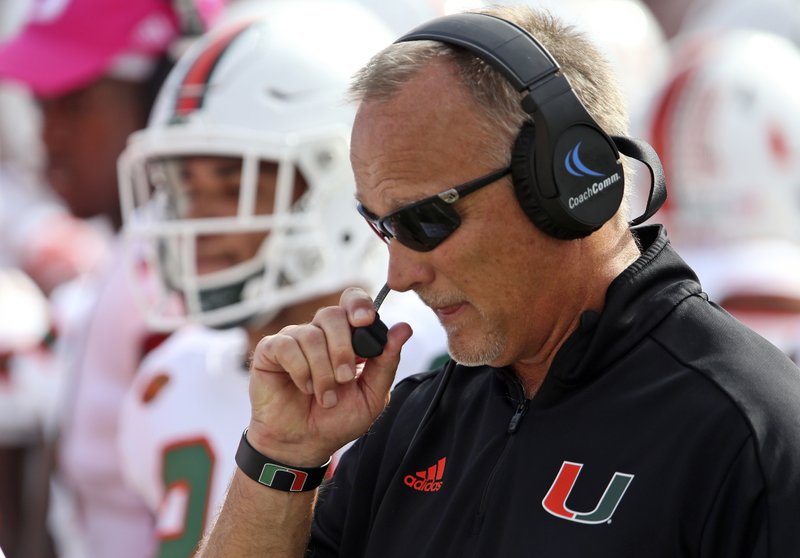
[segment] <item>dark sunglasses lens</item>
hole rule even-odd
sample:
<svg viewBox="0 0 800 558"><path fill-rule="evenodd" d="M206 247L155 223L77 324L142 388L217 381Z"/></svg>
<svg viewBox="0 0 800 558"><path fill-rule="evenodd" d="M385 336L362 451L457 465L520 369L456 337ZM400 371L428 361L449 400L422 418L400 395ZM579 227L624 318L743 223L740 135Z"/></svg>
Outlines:
<svg viewBox="0 0 800 558"><path fill-rule="evenodd" d="M449 205L439 199L435 199L428 202L402 209L386 217L384 224L387 229L400 243L414 250L421 251L429 251L435 248L457 229L460 224L460 219L456 211Z"/></svg>

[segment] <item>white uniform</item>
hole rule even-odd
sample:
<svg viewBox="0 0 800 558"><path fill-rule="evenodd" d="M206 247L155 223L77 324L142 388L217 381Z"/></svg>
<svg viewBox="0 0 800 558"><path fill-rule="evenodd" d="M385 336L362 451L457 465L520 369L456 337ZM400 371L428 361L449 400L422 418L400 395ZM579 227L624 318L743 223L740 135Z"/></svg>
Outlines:
<svg viewBox="0 0 800 558"><path fill-rule="evenodd" d="M89 280L76 282L60 287L54 295L57 306L67 300L69 318L59 321L63 328L56 347L64 366L70 371L62 412L59 462L61 475L75 500L77 517L88 548L88 558L140 558L152 556L152 544L149 537L152 530L152 517L140 497L126 487L122 480L116 447L117 425L120 404L132 381L140 362L143 343L148 335L141 313L135 303L131 287L132 278L119 260L110 262L104 274ZM117 244L116 255L119 259L123 252Z"/></svg>
<svg viewBox="0 0 800 558"><path fill-rule="evenodd" d="M191 324L180 329L146 358L121 409L119 441L124 474L129 485L141 494L156 515L156 531L162 557L188 556L222 504L230 479L236 467L234 457L242 431L249 421L248 373L244 363L248 351L246 334L243 329L214 330ZM446 359L446 337L434 314L412 293L391 293L379 312L387 326L402 320L410 323L415 333L404 348L395 382L411 374L432 369Z"/></svg>

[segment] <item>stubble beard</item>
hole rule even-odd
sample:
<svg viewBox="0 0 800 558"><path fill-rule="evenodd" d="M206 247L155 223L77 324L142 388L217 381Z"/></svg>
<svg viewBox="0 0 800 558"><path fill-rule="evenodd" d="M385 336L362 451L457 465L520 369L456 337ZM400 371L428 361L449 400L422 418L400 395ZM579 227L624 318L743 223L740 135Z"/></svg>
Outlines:
<svg viewBox="0 0 800 558"><path fill-rule="evenodd" d="M467 366L476 366L487 365L498 360L502 353L505 343L502 335L494 327L476 339L466 337L460 333L463 328L455 326L445 328L448 340L448 350L451 356L457 363Z"/></svg>
<svg viewBox="0 0 800 558"><path fill-rule="evenodd" d="M481 327L476 334L469 335L465 330L464 324L443 324L447 337L449 354L457 363L467 366L479 366L489 364L497 361L503 352L506 344L506 339L500 328L493 324L491 319L479 308L472 304L478 313ZM451 299L451 297L434 296L417 293L427 306L444 306L464 300L462 299Z"/></svg>

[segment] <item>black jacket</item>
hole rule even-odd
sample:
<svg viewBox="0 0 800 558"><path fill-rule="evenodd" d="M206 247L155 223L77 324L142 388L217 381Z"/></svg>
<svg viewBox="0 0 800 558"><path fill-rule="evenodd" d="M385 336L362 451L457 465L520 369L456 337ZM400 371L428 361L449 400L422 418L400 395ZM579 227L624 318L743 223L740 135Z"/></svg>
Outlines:
<svg viewBox="0 0 800 558"><path fill-rule="evenodd" d="M415 376L397 385L385 413L343 458L331 483L321 491L309 545L312 557L520 557L553 558L800 557L800 371L780 351L707 300L693 272L673 251L661 227L638 228L643 255L610 284L602 314L586 312L579 327L558 353L542 387L530 401L507 369L447 365L443 372Z"/></svg>

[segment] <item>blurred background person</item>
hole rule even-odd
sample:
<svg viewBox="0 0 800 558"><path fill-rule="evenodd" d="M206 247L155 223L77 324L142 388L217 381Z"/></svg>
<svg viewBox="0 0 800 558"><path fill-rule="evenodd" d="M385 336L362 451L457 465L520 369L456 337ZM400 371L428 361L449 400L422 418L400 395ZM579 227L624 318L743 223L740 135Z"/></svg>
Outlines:
<svg viewBox="0 0 800 558"><path fill-rule="evenodd" d="M652 105L649 140L662 157L670 196L661 212L672 241L697 273L709 297L782 349L798 363L800 355L800 49L788 39L762 30L736 28L699 30L681 35L674 41L674 64Z"/></svg>
<svg viewBox="0 0 800 558"><path fill-rule="evenodd" d="M60 522L78 527L60 540L59 554L91 557L147 555L147 537L151 521L143 502L122 483L115 451L117 408L138 364L147 332L132 298L127 274L119 262L116 233L121 223L115 162L130 133L144 126L155 95L172 62L170 49L180 34L180 23L173 6L165 0L67 0L58 2L32 2L18 31L0 47L0 80L23 85L35 99L40 116L45 180L75 218L90 220L95 229L103 232L103 257L91 271L70 283L58 286L51 295L53 318L60 333L56 348L58 365L66 375L59 413L49 434L59 433L57 477L67 489L76 514Z"/></svg>
<svg viewBox="0 0 800 558"><path fill-rule="evenodd" d="M0 90L0 266L17 267L25 271L46 294L60 284L94 270L105 256L105 229L72 215L68 208L49 186L44 175L44 150L39 133L41 119L31 93L18 83L1 82ZM5 14L0 10L0 19Z"/></svg>
<svg viewBox="0 0 800 558"><path fill-rule="evenodd" d="M14 80L0 82L0 209L0 265L22 268L47 294L60 283L92 270L104 257L103 232L85 221L72 216L69 210L49 186L44 175L44 147L40 137L41 119L31 91L24 84ZM0 43L9 41L19 33L34 9L39 9L32 0L11 0L0 5Z"/></svg>
<svg viewBox="0 0 800 558"><path fill-rule="evenodd" d="M185 54L165 83L147 129L133 134L119 164L126 237L130 240L133 269L139 257L154 271L155 284L146 285L142 294L152 325L176 332L147 355L122 406L119 440L126 479L144 496L155 516L159 557L189 557L206 527L213 521L227 489L234 466L237 438L249 420L247 357L261 338L297 321L310 321L319 307L339 300L342 289L355 284L376 294L385 280L386 252L383 243L363 223L354 206L355 186L349 159L349 136L355 109L343 98L351 76L371 54L393 41L392 34L374 14L353 0L272 0L225 16L225 22ZM379 312L387 325L402 320L414 325L415 335L405 348L399 377L435 368L446 356L446 337L434 314L412 293L391 293Z"/></svg>

